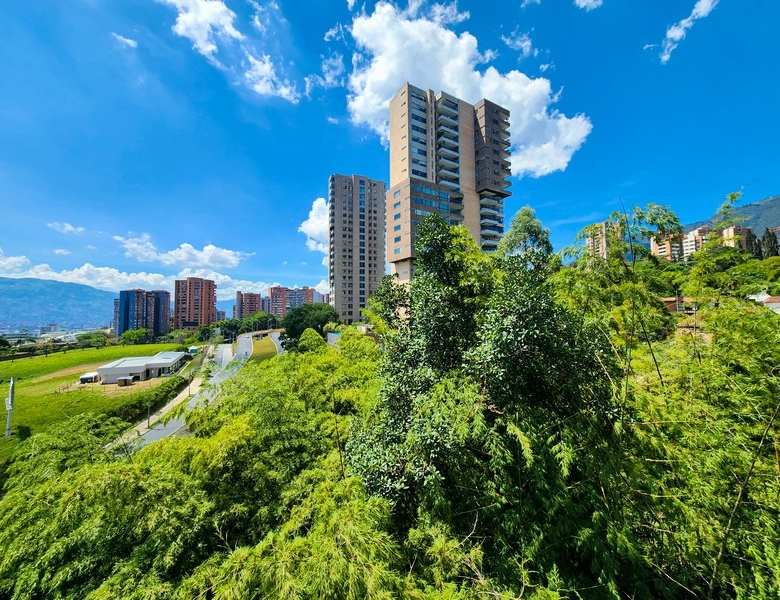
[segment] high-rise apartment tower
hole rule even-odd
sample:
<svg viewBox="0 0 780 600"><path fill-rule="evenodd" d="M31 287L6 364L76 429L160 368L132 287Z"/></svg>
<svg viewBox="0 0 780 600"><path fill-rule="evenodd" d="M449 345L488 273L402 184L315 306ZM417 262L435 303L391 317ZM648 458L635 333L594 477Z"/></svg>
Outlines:
<svg viewBox="0 0 780 600"><path fill-rule="evenodd" d="M201 325L208 325L216 320L216 283L212 280L190 277L185 280L176 280L174 298L174 329L194 329Z"/></svg>
<svg viewBox="0 0 780 600"><path fill-rule="evenodd" d="M162 290L146 291L142 289L120 291L120 298L115 301L115 326L117 336L121 336L126 330L147 329L156 336L167 335L169 331L170 303L170 292Z"/></svg>
<svg viewBox="0 0 780 600"><path fill-rule="evenodd" d="M390 188L386 195L387 259L393 272L403 281L410 279L413 273L416 224L430 213L440 214L450 224L463 224L485 252L494 250L503 234L504 199L510 195L509 111L485 98L473 105L444 92L435 93L406 83L390 102L389 136L390 156Z"/></svg>
<svg viewBox="0 0 780 600"><path fill-rule="evenodd" d="M349 324L359 321L361 317L360 309L364 308L369 297L375 292L384 273L385 245L385 183L359 175L331 175L329 179L329 270L330 302L338 312L342 322Z"/></svg>

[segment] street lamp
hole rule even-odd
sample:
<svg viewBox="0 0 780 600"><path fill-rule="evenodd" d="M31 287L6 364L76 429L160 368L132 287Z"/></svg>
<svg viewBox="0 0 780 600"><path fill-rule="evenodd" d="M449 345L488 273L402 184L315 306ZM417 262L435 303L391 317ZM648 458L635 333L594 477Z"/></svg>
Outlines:
<svg viewBox="0 0 780 600"><path fill-rule="evenodd" d="M13 409L14 397L14 391L15 385L13 376L10 380L9 394L6 399L7 421L5 433L5 437L11 437L11 418Z"/></svg>

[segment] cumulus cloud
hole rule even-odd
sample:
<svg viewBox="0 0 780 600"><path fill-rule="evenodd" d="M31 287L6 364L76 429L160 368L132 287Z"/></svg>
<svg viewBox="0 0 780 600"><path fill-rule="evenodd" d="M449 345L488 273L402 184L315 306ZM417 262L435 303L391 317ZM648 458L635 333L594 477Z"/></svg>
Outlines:
<svg viewBox="0 0 780 600"><path fill-rule="evenodd" d="M349 11L353 10L356 0L347 0L347 5Z"/></svg>
<svg viewBox="0 0 780 600"><path fill-rule="evenodd" d="M119 242L125 250L125 256L143 262L154 262L168 266L179 266L209 268L229 268L236 267L249 254L217 247L212 244L205 245L202 250L198 250L188 243L184 243L174 250L166 251L160 251L152 241L148 234L143 234L139 236L129 237L114 236L114 240Z"/></svg>
<svg viewBox="0 0 780 600"><path fill-rule="evenodd" d="M520 52L522 59L532 55L536 56L539 54L539 50L534 48L529 33L522 33L516 28L510 36L501 36L501 39L509 48Z"/></svg>
<svg viewBox="0 0 780 600"><path fill-rule="evenodd" d="M307 235L306 246L310 250L324 253L323 265L328 265L329 243L329 208L325 198L318 198L313 202L307 219L299 226L298 231Z"/></svg>
<svg viewBox="0 0 780 600"><path fill-rule="evenodd" d="M64 234L70 234L79 235L85 231L85 228L80 226L74 226L69 223L51 222L53 223L46 223L47 227Z"/></svg>
<svg viewBox="0 0 780 600"><path fill-rule="evenodd" d="M55 249L54 252L55 255L59 255L61 256L68 255L70 254L69 250L65 249Z"/></svg>
<svg viewBox="0 0 780 600"><path fill-rule="evenodd" d="M30 265L30 261L25 257L5 257L0 249L0 276L15 278L33 278L82 284L106 291L116 292L120 290L137 288L146 289L161 289L173 292L175 280L190 277L201 277L213 280L217 283L217 300L234 300L236 291L251 292L266 294L269 286L267 282L237 279L209 269L184 269L174 276L148 272L126 272L110 267L100 267L87 263L79 267L57 271L47 264Z"/></svg>
<svg viewBox="0 0 780 600"><path fill-rule="evenodd" d="M327 117L327 122L335 125L339 123L339 121L337 118L333 117Z"/></svg>
<svg viewBox="0 0 780 600"><path fill-rule="evenodd" d="M691 29L697 20L707 17L714 9L720 0L697 0L690 15L678 22L668 27L662 45L662 51L660 55L660 60L662 64L666 64L670 59L672 53L686 36L687 32Z"/></svg>
<svg viewBox="0 0 780 600"><path fill-rule="evenodd" d="M331 56L322 60L322 75L312 75L305 78L306 90L307 97L313 89L318 87L327 89L342 86L344 85L343 76L345 72L343 57L340 53L335 53Z"/></svg>
<svg viewBox="0 0 780 600"><path fill-rule="evenodd" d="M516 69L503 74L492 66L478 69L490 56L479 52L477 39L467 31L459 35L429 17L411 17L387 2L379 2L372 14L362 14L354 18L351 31L358 49L353 59L353 71L349 78L348 109L352 123L368 126L386 140L388 107L391 99L405 81L426 85L435 90L443 90L473 103L484 97L510 109L512 169L516 176L528 175L536 177L565 169L574 153L581 147L593 127L590 121L584 114L568 118L553 107L559 96L552 91L550 80L543 78L531 78Z"/></svg>
<svg viewBox="0 0 780 600"><path fill-rule="evenodd" d="M0 247L0 274L11 273L17 272L28 267L30 263L29 259L24 256L6 256Z"/></svg>
<svg viewBox="0 0 780 600"><path fill-rule="evenodd" d="M326 294L330 292L330 287L327 281L323 280L321 280L315 287L316 291L322 294Z"/></svg>
<svg viewBox="0 0 780 600"><path fill-rule="evenodd" d="M245 36L234 26L235 13L225 5L222 0L158 0L176 8L178 14L173 29L176 34L190 40L197 51L211 60L218 50L217 40L221 38L243 40Z"/></svg>
<svg viewBox="0 0 780 600"><path fill-rule="evenodd" d="M269 55L263 55L258 59L250 53L246 53L246 58L250 66L246 71L244 75L247 82L251 89L262 96L271 96L280 97L293 103L297 103L299 99L299 95L294 85L287 80L283 80L277 75L275 66Z"/></svg>
<svg viewBox="0 0 780 600"><path fill-rule="evenodd" d="M604 0L574 0L575 5L580 8L588 11L592 10L601 6Z"/></svg>
<svg viewBox="0 0 780 600"><path fill-rule="evenodd" d="M138 44L136 40L125 37L116 33L112 32L111 34L114 39L122 45L131 48L137 48Z"/></svg>

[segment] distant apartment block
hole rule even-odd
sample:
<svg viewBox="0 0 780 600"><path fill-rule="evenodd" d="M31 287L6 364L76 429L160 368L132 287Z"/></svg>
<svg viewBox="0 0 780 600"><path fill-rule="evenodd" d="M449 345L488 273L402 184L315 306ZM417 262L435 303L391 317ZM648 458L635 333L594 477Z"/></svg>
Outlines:
<svg viewBox="0 0 780 600"><path fill-rule="evenodd" d="M746 248L747 244L747 237L749 232L753 232L751 228L737 225L733 225L722 230L722 244L725 246L742 248Z"/></svg>
<svg viewBox="0 0 780 600"><path fill-rule="evenodd" d="M174 329L194 329L201 325L209 325L217 319L216 301L216 290L217 286L214 281L195 277L191 277L184 280L176 280L174 296Z"/></svg>
<svg viewBox="0 0 780 600"><path fill-rule="evenodd" d="M650 243L651 254L670 261L677 261L683 258L683 238L679 235L673 235L661 239L651 238Z"/></svg>
<svg viewBox="0 0 780 600"><path fill-rule="evenodd" d="M313 288L306 286L299 288L291 288L280 286L270 286L269 293L270 313L280 317L284 317L290 309L296 308L304 304L310 304L324 301L323 297Z"/></svg>
<svg viewBox="0 0 780 600"><path fill-rule="evenodd" d="M699 251L715 232L710 226L701 226L681 236L669 236L659 241L651 240L651 254L670 261L687 260L692 257L695 252ZM752 232L751 228L736 225L720 230L721 242L722 246L746 248L748 232Z"/></svg>
<svg viewBox="0 0 780 600"><path fill-rule="evenodd" d="M169 331L170 309L170 292L163 290L148 291L141 289L121 290L119 298L114 301L114 318L116 335L120 336L128 330L147 329L157 336L167 335Z"/></svg>
<svg viewBox="0 0 780 600"><path fill-rule="evenodd" d="M367 301L376 291L385 271L385 183L359 175L342 175L334 174L329 177L329 270L330 302L338 312L342 322L349 324L359 321Z"/></svg>
<svg viewBox="0 0 780 600"><path fill-rule="evenodd" d="M707 226L703 226L686 233L682 240L682 254L684 259L687 259L702 248L711 235L712 229Z"/></svg>
<svg viewBox="0 0 780 600"><path fill-rule="evenodd" d="M237 291L233 314L233 318L242 319L263 310L263 298L261 294L248 292L244 293Z"/></svg>
<svg viewBox="0 0 780 600"><path fill-rule="evenodd" d="M60 332L60 324L47 324L40 327L40 334L42 335L47 334L56 333Z"/></svg>
<svg viewBox="0 0 780 600"><path fill-rule="evenodd" d="M387 257L392 273L397 274L402 281L408 281L413 274L417 224L426 216L436 213L451 225L464 225L484 251L494 251L503 233L504 199L510 195L509 111L485 98L473 105L444 92L420 89L406 82L391 101L389 122L390 186L386 195L386 223Z"/></svg>

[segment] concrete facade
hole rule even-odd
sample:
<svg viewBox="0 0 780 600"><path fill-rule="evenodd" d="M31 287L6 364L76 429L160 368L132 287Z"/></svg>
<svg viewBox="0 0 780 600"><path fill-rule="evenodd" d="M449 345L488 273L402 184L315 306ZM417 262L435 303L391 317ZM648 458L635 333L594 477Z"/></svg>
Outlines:
<svg viewBox="0 0 780 600"><path fill-rule="evenodd" d="M176 280L174 298L174 328L195 330L199 325L208 325L215 321L217 316L216 303L216 284L213 280L191 277L184 280Z"/></svg>
<svg viewBox="0 0 780 600"><path fill-rule="evenodd" d="M390 185L386 195L386 216L387 262L403 282L409 280L413 274L416 226L427 214L440 214L449 224L465 226L484 251L494 251L503 233L504 199L509 196L509 110L484 99L473 105L444 92L435 93L406 83L391 100L389 125Z"/></svg>
<svg viewBox="0 0 780 600"><path fill-rule="evenodd" d="M365 307L367 301L376 291L385 271L385 183L360 175L342 175L334 174L329 177L329 301L338 312L342 322L350 324L361 320L361 309Z"/></svg>

